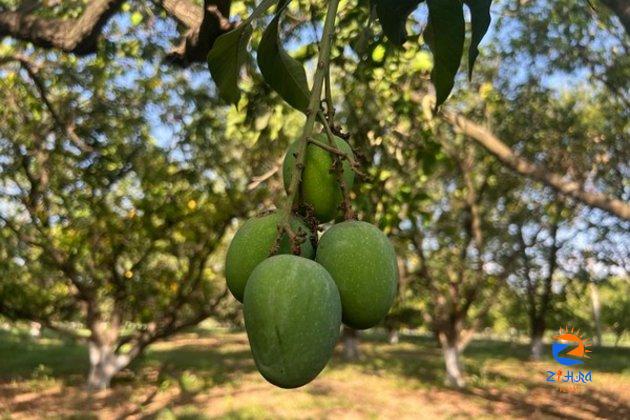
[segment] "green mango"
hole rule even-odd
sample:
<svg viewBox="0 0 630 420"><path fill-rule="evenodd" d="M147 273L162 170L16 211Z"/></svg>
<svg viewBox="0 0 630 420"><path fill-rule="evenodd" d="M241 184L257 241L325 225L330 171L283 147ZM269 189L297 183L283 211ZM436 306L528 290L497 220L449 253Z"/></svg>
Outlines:
<svg viewBox="0 0 630 420"><path fill-rule="evenodd" d="M244 304L244 319L252 353L257 367L263 377L273 384L283 388L294 388L302 386L313 380L325 366L332 355L335 344L338 339L341 322L341 304L338 290L330 275L322 266L313 261L293 255L279 255L267 259L256 267L250 277L245 291Z"/></svg>
<svg viewBox="0 0 630 420"><path fill-rule="evenodd" d="M386 236L376 227L371 224L359 221L347 221L333 226L326 231L319 241L315 260L328 271L336 283L340 293L343 311L343 323L355 329L366 329L374 326L386 316L394 301L397 292L398 274L396 255L392 245Z"/></svg>
<svg viewBox="0 0 630 420"><path fill-rule="evenodd" d="M342 191L338 183L336 175L332 169L333 159L331 153L313 144L309 144L307 148L301 187L301 196L303 201L313 207L315 215L320 222L324 223L334 219L339 212L339 207L343 199ZM295 162L295 155L299 149L299 140L290 145L284 159L283 166L283 177L285 189L288 192L292 177L292 173ZM348 161L345 158L342 162L342 178L349 191L354 183L354 173ZM334 137L335 147L354 158L351 148L344 140L338 137ZM312 137L322 144L329 144L326 134L316 134Z"/></svg>
<svg viewBox="0 0 630 420"><path fill-rule="evenodd" d="M231 293L238 301L242 302L245 288L248 278L255 267L268 257L277 235L277 228L281 215L276 212L264 216L251 218L237 231L229 246L226 257L225 274L227 285ZM300 245L301 256L312 259L315 253L311 239L312 233L300 218L294 217L291 222L292 229L296 232L299 230L308 233L307 239ZM288 237L285 233L281 239L278 254L292 254L292 247Z"/></svg>

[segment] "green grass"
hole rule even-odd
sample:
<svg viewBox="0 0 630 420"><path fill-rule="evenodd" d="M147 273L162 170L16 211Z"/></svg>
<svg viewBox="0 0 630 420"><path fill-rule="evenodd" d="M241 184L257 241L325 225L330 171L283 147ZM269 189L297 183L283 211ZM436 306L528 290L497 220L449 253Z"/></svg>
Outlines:
<svg viewBox="0 0 630 420"><path fill-rule="evenodd" d="M157 419L204 419L217 417L235 419L313 417L350 413L350 417L380 417L384 409L390 417L407 416L415 412L415 400L423 399L438 417L459 415L461 407L474 407L492 418L497 401L509 406L515 415L526 415L540 406L544 414L567 415L553 404L559 398L564 398L563 407L580 406L580 401L587 402L596 416L616 415L630 409L622 394L615 394L614 389L630 388L630 348L595 347L586 367L593 370L593 376L604 388L594 388L581 397L555 395L542 376L546 368L555 366L547 346L544 360L536 365L528 361L529 353L527 345L497 340L474 340L465 352L464 361L470 386L464 391L454 391L444 385L444 368L440 349L429 335L402 336L400 344L390 345L381 331L364 333L361 338L362 359L348 363L340 357L339 349L320 377L310 385L293 391L280 390L267 384L255 370L245 334L218 328L196 328L171 340L152 345L145 354L117 376L113 383L113 394L97 408L86 406L90 401L82 391L88 368L86 347L49 335L36 339L17 331L0 331L0 392L35 395L41 411L25 412L31 405L24 403L19 407L21 415L37 417L60 406L57 417L87 416L106 408L112 417L124 416L123 406L131 400L145 414ZM0 420L6 415L6 401L0 394ZM47 403L38 398L47 392L57 393ZM150 394L155 394L161 403L151 403ZM406 403L396 403L401 397Z"/></svg>
<svg viewBox="0 0 630 420"><path fill-rule="evenodd" d="M88 354L84 345L66 341L49 334L37 340L23 333L0 331L0 380L25 380L37 377L38 373L70 383L81 381L88 369ZM234 349L193 344L175 348L162 345L150 348L147 353L132 365L132 371L140 371L144 368L163 368L167 374L177 376L187 371L193 372L211 386L235 380L235 376L255 371L249 351L244 345ZM386 374L409 379L420 379L423 384L438 385L443 382L443 365L440 350L430 336L402 336L400 346L383 346L364 349L365 357L360 361L348 363L335 358L329 367L333 370L349 365L367 374ZM508 361L528 361L529 353L528 345L492 340L475 340L466 348L464 360L470 375L482 375L480 367L497 360ZM594 347L591 360L587 362L588 368L594 371L630 375L630 347ZM362 342L385 343L384 334L376 332L363 335ZM216 330L195 329L194 334L200 337L216 335ZM550 352L546 351L543 360L553 364ZM226 334L223 330L218 334Z"/></svg>
<svg viewBox="0 0 630 420"><path fill-rule="evenodd" d="M88 366L88 355L87 348L81 344L65 341L53 335L45 335L39 339L34 339L26 334L12 331L0 331L0 379L10 379L17 380L31 378L45 367L47 376L75 380L77 376L81 377L85 376Z"/></svg>

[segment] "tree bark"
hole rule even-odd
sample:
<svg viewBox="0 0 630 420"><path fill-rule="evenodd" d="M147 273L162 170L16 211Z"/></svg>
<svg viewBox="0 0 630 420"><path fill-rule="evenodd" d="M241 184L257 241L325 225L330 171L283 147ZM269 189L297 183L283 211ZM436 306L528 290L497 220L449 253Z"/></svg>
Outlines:
<svg viewBox="0 0 630 420"><path fill-rule="evenodd" d="M37 47L58 50L82 56L95 53L103 28L124 2L124 0L93 0L87 3L82 14L77 19L48 18L36 13L36 9L44 6L38 5L18 9L14 11L0 11L0 38L9 37L33 43ZM190 0L157 0L153 2L186 28L182 42L167 55L167 61L185 66L195 62L204 62L208 53L217 37L233 28L228 19L232 0L204 0L202 8Z"/></svg>
<svg viewBox="0 0 630 420"><path fill-rule="evenodd" d="M351 328L344 326L342 334L343 348L343 357L345 360L352 361L358 360L360 357L359 341L358 332Z"/></svg>
<svg viewBox="0 0 630 420"><path fill-rule="evenodd" d="M535 335L531 337L530 351L532 360L536 360L537 361L541 359L542 358L543 348L543 340L542 335Z"/></svg>
<svg viewBox="0 0 630 420"><path fill-rule="evenodd" d="M592 306L593 318L595 329L595 343L598 347L602 345L602 340L601 317L601 305L598 285L591 281L589 285L590 287Z"/></svg>
<svg viewBox="0 0 630 420"><path fill-rule="evenodd" d="M38 322L31 321L29 324L29 334L33 337L39 338L41 335L41 331L42 325Z"/></svg>
<svg viewBox="0 0 630 420"><path fill-rule="evenodd" d="M168 14L173 16L179 23L187 27L192 28L199 26L203 19L203 12L202 8L195 5L188 0L160 0L155 2L160 5Z"/></svg>
<svg viewBox="0 0 630 420"><path fill-rule="evenodd" d="M30 42L37 46L45 48L53 48L79 55L85 55L95 52L98 38L104 25L124 1L120 0L93 0L86 7L82 15L76 19L50 19L34 13L30 10L5 11L0 13L0 39L7 36Z"/></svg>
<svg viewBox="0 0 630 420"><path fill-rule="evenodd" d="M390 328L388 331L388 340L389 344L398 344L400 340L399 333L398 329L394 328Z"/></svg>
<svg viewBox="0 0 630 420"><path fill-rule="evenodd" d="M202 13L202 18L200 22L189 29L182 43L178 46L167 56L167 60L178 65L186 66L194 62L205 62L208 54L215 41L219 36L228 31L233 27L229 20L231 0L204 0L204 7ZM168 6L174 1L163 1L164 7L168 12ZM174 9L178 6L173 6Z"/></svg>
<svg viewBox="0 0 630 420"><path fill-rule="evenodd" d="M89 348L90 369L88 377L88 389L92 391L97 391L109 388L111 381L115 374L127 366L131 360L128 356L116 354L116 345L108 343L98 343L94 341L89 341Z"/></svg>
<svg viewBox="0 0 630 420"><path fill-rule="evenodd" d="M542 356L543 350L543 338L546 327L544 319L544 314L538 314L530 317L530 356L532 360L540 360Z"/></svg>
<svg viewBox="0 0 630 420"><path fill-rule="evenodd" d="M463 372L463 369L461 361L461 353L459 349L457 337L453 334L447 334L441 331L438 335L442 348L446 372L446 384L457 388L461 388L465 387L466 383Z"/></svg>
<svg viewBox="0 0 630 420"><path fill-rule="evenodd" d="M119 354L118 352L120 337L120 323L119 318L115 316L111 319L105 319L90 308L88 311L88 324L91 334L88 344L89 354L90 369L88 377L88 390L93 391L103 390L108 388L114 375L127 366L138 353L134 347L134 351L127 354Z"/></svg>
<svg viewBox="0 0 630 420"><path fill-rule="evenodd" d="M519 174L543 183L565 196L573 198L591 207L596 207L625 220L630 220L630 204L619 199L599 192L585 191L578 182L565 180L562 175L554 173L547 168L527 160L517 154L487 129L475 123L460 115L445 111L445 117L449 123L456 127L464 134L475 141L498 159L504 165Z"/></svg>

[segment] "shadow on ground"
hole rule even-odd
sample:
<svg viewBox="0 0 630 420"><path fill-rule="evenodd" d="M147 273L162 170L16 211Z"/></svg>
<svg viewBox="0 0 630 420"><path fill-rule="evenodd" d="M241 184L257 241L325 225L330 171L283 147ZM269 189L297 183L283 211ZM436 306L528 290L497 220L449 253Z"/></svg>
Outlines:
<svg viewBox="0 0 630 420"><path fill-rule="evenodd" d="M3 398L13 401L11 411L17 413L30 413L34 404L64 400L71 389L77 398L66 408L86 418L99 411L134 399L134 406L124 414L145 415L143 408L152 404L154 398L168 388L176 391L168 393L164 407L188 407L176 418L195 418L195 405L203 394L205 403L243 396L253 392L264 394L272 389L251 373L255 372L245 334L220 331L195 330L154 346L114 380L112 392L93 398L81 391L88 367L86 350L83 346L64 341L54 335L36 339L28 335L0 332L0 406ZM525 417L535 414L568 418L630 418L629 400L597 388L596 379L603 374L623 376L626 386L630 357L630 348L595 348L588 367L593 370L594 382L585 393L575 394L563 392L545 382L543 372L547 362L553 367L549 354L540 364L529 362L527 346L500 341L480 340L473 342L465 352L465 363L470 385L465 390L454 390L445 386L441 354L431 337L403 336L399 344L389 345L381 333L362 335L363 358L355 363L341 360L339 347L323 379L301 390L318 401L337 396L345 374L358 377L348 386L353 387L363 379L385 378L394 393L404 394L413 400L420 397L430 404L444 404L451 400L478 405L486 415ZM241 411L235 409L223 413L230 418L240 418ZM54 387L47 380L58 385Z"/></svg>

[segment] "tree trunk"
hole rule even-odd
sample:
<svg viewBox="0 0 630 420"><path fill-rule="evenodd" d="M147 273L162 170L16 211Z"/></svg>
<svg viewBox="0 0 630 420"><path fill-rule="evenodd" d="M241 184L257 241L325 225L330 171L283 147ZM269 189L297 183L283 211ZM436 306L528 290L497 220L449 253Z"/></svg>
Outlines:
<svg viewBox="0 0 630 420"><path fill-rule="evenodd" d="M447 375L446 381L448 385L460 388L464 387L466 384L463 374L463 370L461 362L461 355L456 344L451 344L447 343L442 345L446 371Z"/></svg>
<svg viewBox="0 0 630 420"><path fill-rule="evenodd" d="M134 357L138 355L140 348L135 346L129 353L123 354L117 353L118 344L120 336L120 323L117 317L109 321L104 321L100 319L94 319L89 323L91 332L91 336L89 342L89 353L90 369L88 377L88 390L95 391L107 389L110 386L113 376L128 365Z"/></svg>
<svg viewBox="0 0 630 420"><path fill-rule="evenodd" d="M543 352L543 338L546 327L544 319L540 316L534 314L530 314L530 356L532 360L540 360L542 356Z"/></svg>
<svg viewBox="0 0 630 420"><path fill-rule="evenodd" d="M446 375L446 384L453 387L462 388L467 384L464 378L463 369L461 362L461 353L458 341L458 334L454 333L448 334L439 331L438 335L442 350L445 363Z"/></svg>
<svg viewBox="0 0 630 420"><path fill-rule="evenodd" d="M601 317L601 306L599 290L598 285L592 282L588 285L590 286L593 315L593 319L595 328L595 343L598 347L602 345Z"/></svg>
<svg viewBox="0 0 630 420"><path fill-rule="evenodd" d="M89 346L90 369L88 379L88 389L97 391L109 388L112 379L115 374L128 365L129 361L128 357L116 354L114 345L106 344L100 344L90 341Z"/></svg>
<svg viewBox="0 0 630 420"><path fill-rule="evenodd" d="M342 335L343 345L343 356L345 360L351 361L358 360L360 356L358 332L351 328L344 326Z"/></svg>
<svg viewBox="0 0 630 420"><path fill-rule="evenodd" d="M29 334L33 337L39 338L40 336L41 338L41 324L37 322L30 322Z"/></svg>
<svg viewBox="0 0 630 420"><path fill-rule="evenodd" d="M114 375L120 370L116 355L113 346L104 345L100 345L94 342L90 341L89 345L90 357L90 373L88 377L88 388L93 391L99 391L108 388Z"/></svg>
<svg viewBox="0 0 630 420"><path fill-rule="evenodd" d="M543 342L542 335L534 335L531 339L530 349L531 355L531 359L536 360L540 360L542 356L543 350Z"/></svg>
<svg viewBox="0 0 630 420"><path fill-rule="evenodd" d="M536 322L532 327L530 342L530 355L531 359L536 361L541 359L543 352L543 340L544 328L541 328L540 325L536 325Z"/></svg>
<svg viewBox="0 0 630 420"><path fill-rule="evenodd" d="M398 329L393 328L389 328L391 329L388 329L388 340L389 344L398 344L399 342L399 333Z"/></svg>

